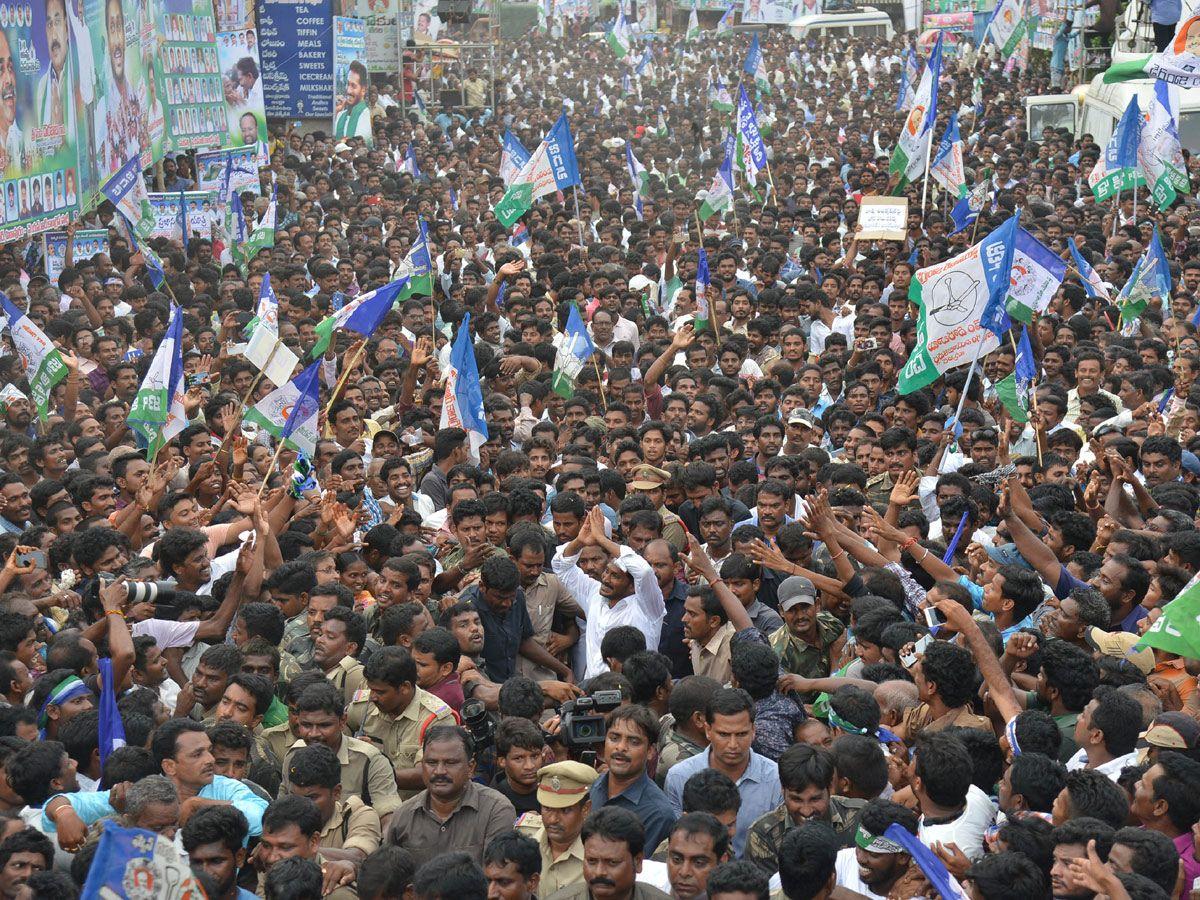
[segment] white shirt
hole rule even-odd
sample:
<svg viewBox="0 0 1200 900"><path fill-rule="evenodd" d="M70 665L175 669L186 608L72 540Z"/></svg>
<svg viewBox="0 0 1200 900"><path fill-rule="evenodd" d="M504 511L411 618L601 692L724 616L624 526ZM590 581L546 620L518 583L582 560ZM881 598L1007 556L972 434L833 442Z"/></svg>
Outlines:
<svg viewBox="0 0 1200 900"><path fill-rule="evenodd" d="M809 355L818 355L824 351L826 340L831 333L838 333L845 336L849 346L853 347L855 314L851 314L847 316L835 316L831 327L826 325L820 318L815 318L810 328L809 345Z"/></svg>
<svg viewBox="0 0 1200 900"><path fill-rule="evenodd" d="M838 886L854 891L872 900L886 900L886 895L880 895L871 890L862 880L860 876L860 868L858 864L855 847L849 847L838 851L835 864L836 882Z"/></svg>
<svg viewBox="0 0 1200 900"><path fill-rule="evenodd" d="M1092 768L1096 772L1104 775L1116 783L1122 771L1125 767L1137 764L1137 750L1115 758ZM1087 767L1088 758L1085 748L1080 748L1067 763L1066 767L1069 772L1083 769Z"/></svg>
<svg viewBox="0 0 1200 900"><path fill-rule="evenodd" d="M662 593L653 570L647 562L625 545L616 560L633 579L633 593L612 605L600 594L601 584L583 572L578 566L578 554L568 557L564 555L565 546L558 548L552 561L552 569L562 583L587 611L585 637L586 668L585 679L609 670L600 650L603 637L612 628L622 625L633 625L645 634L647 647L657 647L666 610Z"/></svg>
<svg viewBox="0 0 1200 900"><path fill-rule="evenodd" d="M986 794L974 784L968 790L964 812L954 820L946 824L925 825L923 816L918 828L918 838L929 847L935 842L955 843L970 860L977 860L984 855L984 834L995 821L997 807Z"/></svg>

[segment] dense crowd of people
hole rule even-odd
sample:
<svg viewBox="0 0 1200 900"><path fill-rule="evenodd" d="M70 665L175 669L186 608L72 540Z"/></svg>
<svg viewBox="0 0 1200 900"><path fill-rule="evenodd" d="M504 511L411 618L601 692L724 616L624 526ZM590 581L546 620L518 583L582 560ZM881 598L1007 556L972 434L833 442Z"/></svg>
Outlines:
<svg viewBox="0 0 1200 900"><path fill-rule="evenodd" d="M279 205L274 245L240 267L224 263L221 234L151 242L165 265L161 291L106 205L84 223L110 227L111 255L73 260L51 284L18 245L0 251L0 289L55 342L69 371L40 417L18 353L0 356L0 764L0 897L77 898L107 827L145 828L179 845L208 897L621 900L969 896L978 900L1187 898L1200 871L1200 630L1180 632L1177 655L1138 641L1200 570L1200 343L1195 330L1200 253L1190 196L1168 209L1093 201L1087 179L1103 148L1063 130L1027 135L1022 100L1047 88L1044 59L1021 71L963 41L943 64L939 108L959 111L970 185L988 185L978 225L951 235L950 196L912 184L906 241L858 241L858 203L895 185L887 164L903 118L895 100L910 37L806 41L762 33L770 92L746 78L770 152L770 170L751 187L738 173L734 208L700 223L696 211L720 161L731 116L711 101L742 78L746 35L658 36L623 64L580 23L504 44L492 107L421 110L408 71L369 89L375 142L281 129L273 135L258 213L274 181ZM1132 329L1071 274L1029 329L1039 374L1028 423L1000 403L996 386L1015 368L1014 342L914 393L897 394L897 375L918 339L913 270L951 258L1020 208L1026 230L1066 259L1071 237L1115 296L1158 227L1171 274ZM424 220L434 261L434 296L404 299L369 338L342 329L324 356L316 453L302 458L243 417L274 385L238 352L267 272L279 300L279 338L300 357L313 347L322 318L399 273ZM532 149L566 108L582 180L577 190L539 200L516 231L494 221L505 131ZM155 454L138 447L126 417L176 302L182 307L187 427ZM452 340L470 329L487 412L485 443L441 421ZM566 390L553 374L571 310L579 311L597 350ZM711 261L708 319L696 315L698 243ZM192 186L193 166L185 154L165 164L166 190ZM649 173L640 191L627 172L628 145ZM122 722L125 746L111 745L111 716ZM402 171L410 147L421 175Z"/></svg>

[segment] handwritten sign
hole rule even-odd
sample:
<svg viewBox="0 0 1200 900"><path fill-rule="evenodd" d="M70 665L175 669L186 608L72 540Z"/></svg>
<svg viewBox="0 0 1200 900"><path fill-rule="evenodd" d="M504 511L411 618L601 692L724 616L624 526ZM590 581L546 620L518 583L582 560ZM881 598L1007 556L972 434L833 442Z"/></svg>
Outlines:
<svg viewBox="0 0 1200 900"><path fill-rule="evenodd" d="M908 198L898 197L867 196L862 198L858 220L860 229L855 236L861 240L888 240L901 241L905 239L907 232Z"/></svg>

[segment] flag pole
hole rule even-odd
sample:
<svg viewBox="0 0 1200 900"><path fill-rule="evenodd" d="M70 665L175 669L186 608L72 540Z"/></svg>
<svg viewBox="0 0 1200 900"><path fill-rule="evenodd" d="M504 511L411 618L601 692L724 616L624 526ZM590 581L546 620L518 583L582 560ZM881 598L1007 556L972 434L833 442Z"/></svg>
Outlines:
<svg viewBox="0 0 1200 900"><path fill-rule="evenodd" d="M268 486L270 476L277 465L280 456L285 444L284 438L280 438L278 445L266 471L263 476L262 482L257 496L260 501L263 496Z"/></svg>
<svg viewBox="0 0 1200 900"><path fill-rule="evenodd" d="M586 251L584 241L583 226L579 210L577 185L572 184L575 216L578 226L580 246Z"/></svg>
<svg viewBox="0 0 1200 900"><path fill-rule="evenodd" d="M598 385L605 413L607 413L608 409L606 394L603 380L596 355L596 352L603 352L603 351L593 351L592 358L598 380Z"/></svg>
<svg viewBox="0 0 1200 900"><path fill-rule="evenodd" d="M925 157L925 163L922 192L921 207L921 212L922 222L924 222L929 183L929 168L931 159L933 138L934 134L934 128L931 124L928 135Z"/></svg>
<svg viewBox="0 0 1200 900"><path fill-rule="evenodd" d="M265 362L263 367L255 377L245 395L241 401L240 408L244 410L264 375L266 370L270 365L280 344L276 341ZM219 457L224 450L233 433L234 429L230 428L225 435L214 456Z"/></svg>
<svg viewBox="0 0 1200 900"><path fill-rule="evenodd" d="M350 363L345 369L339 378L328 402L325 409L325 415L327 420L331 408L336 401L348 378L358 364L367 344L367 340L365 338L360 341L358 349L355 353Z"/></svg>

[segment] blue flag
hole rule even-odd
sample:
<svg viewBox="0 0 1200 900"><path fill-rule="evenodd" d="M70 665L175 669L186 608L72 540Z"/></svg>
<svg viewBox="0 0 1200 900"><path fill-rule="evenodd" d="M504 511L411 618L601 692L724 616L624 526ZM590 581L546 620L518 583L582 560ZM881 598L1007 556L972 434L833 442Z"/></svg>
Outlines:
<svg viewBox="0 0 1200 900"><path fill-rule="evenodd" d="M947 548L942 560L945 565L952 565L952 560L965 528L970 519L968 514L964 513L961 517L953 538Z"/></svg>
<svg viewBox="0 0 1200 900"><path fill-rule="evenodd" d="M81 895L86 898L126 898L152 896L159 900L181 900L205 896L200 883L192 874L186 854L170 839L149 830L122 827L114 822L106 822Z"/></svg>
<svg viewBox="0 0 1200 900"><path fill-rule="evenodd" d="M1151 273L1150 282L1152 296L1157 296L1165 304L1170 301L1172 284L1169 265L1164 250L1157 225L1156 225L1146 252L1147 264L1151 260L1156 261Z"/></svg>
<svg viewBox="0 0 1200 900"><path fill-rule="evenodd" d="M472 338L470 332L470 315L468 312L461 323L452 349L446 389L443 404L440 428L460 427L467 431L471 456L474 461L479 461L479 449L488 439L488 430L483 403L483 397Z"/></svg>
<svg viewBox="0 0 1200 900"><path fill-rule="evenodd" d="M118 710L113 678L112 659L105 657L98 660L101 683L101 691L99 709L99 758L102 766L113 750L126 745L123 723Z"/></svg>
<svg viewBox="0 0 1200 900"><path fill-rule="evenodd" d="M909 265L915 268L918 264L919 249L915 244L908 259Z"/></svg>
<svg viewBox="0 0 1200 900"><path fill-rule="evenodd" d="M362 297L356 298L359 302L340 325L345 328L367 337L372 336L384 317L391 311L398 295L408 282L408 278L401 278Z"/></svg>
<svg viewBox="0 0 1200 900"><path fill-rule="evenodd" d="M1089 298L1099 297L1107 301L1111 298L1101 278L1094 268L1081 254L1073 238L1069 238L1068 243L1073 262L1083 282L1083 286Z"/></svg>
<svg viewBox="0 0 1200 900"><path fill-rule="evenodd" d="M154 250L147 245L142 245L138 240L135 234L131 228L129 232L135 251L142 253L146 268L153 285L157 289L161 289L165 281L165 273L162 267L162 260Z"/></svg>
<svg viewBox="0 0 1200 900"><path fill-rule="evenodd" d="M745 61L743 71L753 79L764 62L757 33L752 36L752 41Z"/></svg>
<svg viewBox="0 0 1200 900"><path fill-rule="evenodd" d="M974 225L986 202L987 194L987 181L982 181L959 199L951 211L951 216L954 226L951 235L955 234Z"/></svg>
<svg viewBox="0 0 1200 900"><path fill-rule="evenodd" d="M1011 275L1019 225L1019 211L981 242L981 252L986 262L988 271L1000 275L998 289L990 291L988 300L981 317L981 325L991 331L1000 339L1013 325L1006 309L1005 300Z"/></svg>
<svg viewBox="0 0 1200 900"><path fill-rule="evenodd" d="M581 183L572 134L565 111L561 115L545 138L546 152L554 177L557 188L561 190Z"/></svg>
<svg viewBox="0 0 1200 900"><path fill-rule="evenodd" d="M1017 346L1017 353L1014 372L1016 381L1018 397L1025 399L1026 408L1028 408L1030 395L1037 377L1037 369L1027 326L1023 326L1021 337Z"/></svg>
<svg viewBox="0 0 1200 900"><path fill-rule="evenodd" d="M966 900L966 896L962 888L950 874L946 867L930 848L923 843L920 838L893 822L884 832L884 837L900 845L912 858L942 900Z"/></svg>
<svg viewBox="0 0 1200 900"><path fill-rule="evenodd" d="M307 367L293 381L297 394L285 420L280 437L285 440L289 438L307 421L316 419L319 411L319 379L323 360L318 360Z"/></svg>

